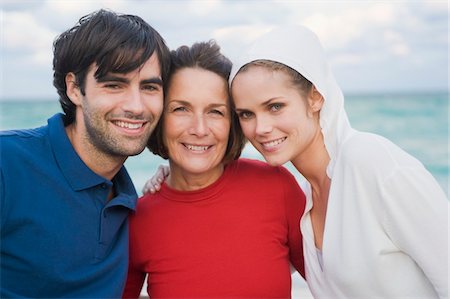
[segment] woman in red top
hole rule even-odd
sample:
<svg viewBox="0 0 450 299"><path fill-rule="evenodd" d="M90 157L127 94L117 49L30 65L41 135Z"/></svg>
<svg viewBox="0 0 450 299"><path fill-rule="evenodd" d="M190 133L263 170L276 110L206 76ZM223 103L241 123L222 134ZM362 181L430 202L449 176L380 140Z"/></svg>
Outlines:
<svg viewBox="0 0 450 299"><path fill-rule="evenodd" d="M147 273L148 293L151 298L291 298L291 281L290 264L304 276L302 245L299 223L305 204L305 197L292 175L284 167L273 167L259 161L238 158L245 143L237 118L232 108L227 83L231 68L231 62L221 54L217 43L196 43L191 47L183 46L171 53L172 65L171 74L166 84L166 93L163 116L147 146L153 151L169 161L170 173L157 194L148 194L139 200L137 213L130 218L130 260L128 277L123 298L139 297Z"/></svg>

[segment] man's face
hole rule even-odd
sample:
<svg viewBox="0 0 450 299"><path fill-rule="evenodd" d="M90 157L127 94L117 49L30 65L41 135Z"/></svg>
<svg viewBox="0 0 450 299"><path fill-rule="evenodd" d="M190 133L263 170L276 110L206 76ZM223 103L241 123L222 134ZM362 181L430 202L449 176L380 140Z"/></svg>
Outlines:
<svg viewBox="0 0 450 299"><path fill-rule="evenodd" d="M127 74L109 73L103 78L95 79L94 74L97 69L96 65L92 65L87 73L85 85L85 96L81 95L77 107L75 129L77 135L75 144L78 140L80 146L74 145L77 151L82 150L87 154L101 155L99 157L117 157L126 159L126 157L136 155L142 152L161 115L163 107L163 91L160 66L155 52L142 67Z"/></svg>

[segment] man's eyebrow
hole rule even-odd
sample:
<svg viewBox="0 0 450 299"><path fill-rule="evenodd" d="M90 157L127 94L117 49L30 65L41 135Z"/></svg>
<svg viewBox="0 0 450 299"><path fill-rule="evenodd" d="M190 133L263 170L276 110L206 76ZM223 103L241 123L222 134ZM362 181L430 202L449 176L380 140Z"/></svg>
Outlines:
<svg viewBox="0 0 450 299"><path fill-rule="evenodd" d="M108 82L116 82L127 83L131 82L127 78L113 75L112 74L108 74L104 76L97 79L97 82L101 83ZM154 78L145 79L140 82L140 84L156 84L162 86L163 86L163 82L161 78L157 77L152 77Z"/></svg>
<svg viewBox="0 0 450 299"><path fill-rule="evenodd" d="M156 84L162 86L163 84L163 82L161 78L157 77L152 77L154 78L145 79L140 82L142 84Z"/></svg>
<svg viewBox="0 0 450 299"><path fill-rule="evenodd" d="M101 77L100 76L97 80L97 82L101 83L105 82L109 82L113 81L118 82L128 83L130 81L126 78L109 74L106 75Z"/></svg>

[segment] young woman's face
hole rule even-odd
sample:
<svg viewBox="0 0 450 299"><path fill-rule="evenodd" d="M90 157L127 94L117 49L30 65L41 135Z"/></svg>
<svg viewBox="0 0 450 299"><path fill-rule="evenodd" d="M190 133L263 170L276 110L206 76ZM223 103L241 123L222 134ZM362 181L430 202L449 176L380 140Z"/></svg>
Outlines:
<svg viewBox="0 0 450 299"><path fill-rule="evenodd" d="M281 71L272 71L260 66L253 66L243 72L238 73L232 83L231 93L244 134L252 144L264 157L267 162L272 165L280 165L295 159L305 151L312 142L320 129L317 114L313 114L308 102L291 83L288 75Z"/></svg>
<svg viewBox="0 0 450 299"><path fill-rule="evenodd" d="M222 161L226 151L230 128L230 109L228 101L228 89L227 82L218 75L210 71L197 68L186 68L178 71L173 75L166 98L166 104L163 115L164 119L163 134L164 143L168 151L172 174L177 173L183 175L189 174L206 175L215 180L221 175L223 168Z"/></svg>

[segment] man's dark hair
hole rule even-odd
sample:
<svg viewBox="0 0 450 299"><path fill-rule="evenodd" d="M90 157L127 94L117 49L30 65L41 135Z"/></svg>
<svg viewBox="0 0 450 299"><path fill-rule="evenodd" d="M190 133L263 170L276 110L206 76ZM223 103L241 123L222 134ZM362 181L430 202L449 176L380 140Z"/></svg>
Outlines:
<svg viewBox="0 0 450 299"><path fill-rule="evenodd" d="M158 58L163 82L168 76L170 65L170 53L163 39L155 29L138 16L121 14L105 10L99 10L83 17L79 21L74 27L64 32L56 38L53 45L54 51L53 65L54 75L53 83L57 90L62 108L65 113L64 121L66 125L72 123L75 119L76 107L67 96L65 78L68 73L73 72L76 77L76 83L83 95L85 95L85 79L91 65L95 63L98 68L94 75L97 80L110 72L124 74L135 70L143 65L156 50Z"/></svg>
<svg viewBox="0 0 450 299"><path fill-rule="evenodd" d="M190 47L186 46L182 46L170 53L171 61L170 74L168 79L164 81L164 89L168 90L174 74L178 71L185 68L198 68L212 72L224 79L224 84L227 91L231 117L231 123L227 148L223 160L225 163L239 158L246 141L244 136L228 90L228 81L232 65L231 61L220 52L220 48L215 41L211 40L212 41L195 43ZM163 127L164 117L161 117L156 128L150 138L147 145L150 151L168 160L168 153L163 141Z"/></svg>

